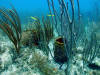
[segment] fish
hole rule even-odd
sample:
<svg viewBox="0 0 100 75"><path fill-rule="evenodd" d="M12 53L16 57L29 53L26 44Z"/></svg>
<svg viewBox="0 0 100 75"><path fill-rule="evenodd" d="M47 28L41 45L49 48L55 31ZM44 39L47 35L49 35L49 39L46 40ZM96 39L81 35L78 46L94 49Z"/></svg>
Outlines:
<svg viewBox="0 0 100 75"><path fill-rule="evenodd" d="M52 15L48 14L47 16L50 16L48 17L53 16L55 15Z"/></svg>
<svg viewBox="0 0 100 75"><path fill-rule="evenodd" d="M30 18L34 20L38 20L38 19L32 16Z"/></svg>

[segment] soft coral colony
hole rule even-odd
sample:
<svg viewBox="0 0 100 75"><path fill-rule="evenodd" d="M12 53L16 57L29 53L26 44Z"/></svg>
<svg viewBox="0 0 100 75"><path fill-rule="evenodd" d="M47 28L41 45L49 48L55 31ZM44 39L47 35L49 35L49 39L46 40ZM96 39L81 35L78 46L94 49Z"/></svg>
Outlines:
<svg viewBox="0 0 100 75"><path fill-rule="evenodd" d="M98 53L99 53L100 45L98 45L98 39L97 41L95 32L92 31L91 33L90 40L89 40L83 35L82 37L82 34L84 34L84 28L83 30L80 21L80 9L79 0L77 0L77 5L74 4L73 0L68 0L70 1L66 3L65 0L57 0L59 4L60 9L59 7L60 12L59 15L53 1L54 0L47 0L48 6L50 13L50 15L44 16L40 19L36 18L31 16L31 19L34 19L31 26L33 27L29 28L26 28L26 29L22 31L20 19L17 12L13 6L12 5L12 9L0 8L0 27L7 35L11 41L14 45L15 46L16 54L21 57L24 57L22 56L21 55L21 50L22 46L27 47L28 47L33 50L33 59L28 63L35 64L37 65L34 67L38 67L41 72L46 75L55 75L59 73L58 70L58 68L50 67L47 63L49 58L49 54L50 54L53 60L60 65L61 65L59 69L62 69L63 64L67 63L66 64L67 66L65 70L64 71L66 75L71 75L72 64L76 62L75 61L74 58L78 51L77 49L77 45L79 45L79 41L78 38L81 38L82 41L84 41L83 47L83 51L82 55L83 65L87 65L86 66L91 68L92 69L95 67L96 70L98 66L100 68L98 65L93 63L94 58L97 57ZM74 13L76 12L74 6L78 6L78 22L77 24L75 16L76 17L77 15ZM34 49L38 49L41 50L46 57L42 56ZM68 3L70 2L71 6L71 8L70 8L72 12L71 14L72 18L70 17L69 10L68 11L69 7ZM53 50L50 49L49 46L48 46L51 41L53 41ZM82 70L82 74L84 74L83 68ZM55 31L57 35L58 34L59 35L55 36ZM19 57L15 56L18 58L20 58ZM56 74L55 72L56 70ZM45 66L46 65L48 66ZM50 74L51 73L53 74Z"/></svg>

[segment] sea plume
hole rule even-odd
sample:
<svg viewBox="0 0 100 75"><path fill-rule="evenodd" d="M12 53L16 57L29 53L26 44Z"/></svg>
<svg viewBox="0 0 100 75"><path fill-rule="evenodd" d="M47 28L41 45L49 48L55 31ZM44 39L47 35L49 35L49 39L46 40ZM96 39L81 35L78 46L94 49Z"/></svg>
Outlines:
<svg viewBox="0 0 100 75"><path fill-rule="evenodd" d="M7 35L14 45L16 49L16 52L19 53L20 46L21 32L21 25L19 17L16 11L12 5L12 9L0 8L0 27Z"/></svg>

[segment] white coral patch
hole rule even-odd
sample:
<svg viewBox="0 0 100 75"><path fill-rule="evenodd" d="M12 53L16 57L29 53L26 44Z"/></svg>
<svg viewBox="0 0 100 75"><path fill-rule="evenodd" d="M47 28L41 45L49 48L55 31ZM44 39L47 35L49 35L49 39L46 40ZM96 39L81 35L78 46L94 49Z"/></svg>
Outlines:
<svg viewBox="0 0 100 75"><path fill-rule="evenodd" d="M1 59L2 63L2 67L6 67L8 65L12 64L12 59L9 53L8 54L8 49L6 52L2 54Z"/></svg>

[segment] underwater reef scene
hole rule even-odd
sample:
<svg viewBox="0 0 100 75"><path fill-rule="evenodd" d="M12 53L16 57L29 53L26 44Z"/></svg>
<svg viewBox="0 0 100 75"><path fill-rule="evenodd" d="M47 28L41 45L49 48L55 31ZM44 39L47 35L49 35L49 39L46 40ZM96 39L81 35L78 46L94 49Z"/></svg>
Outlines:
<svg viewBox="0 0 100 75"><path fill-rule="evenodd" d="M90 0L90 2L85 5L85 4L86 3L80 2L83 0L43 0L45 4L44 3L45 10L43 7L44 13L40 11L36 12L42 14L37 16L33 14L33 10L30 14L23 10L23 14L18 11L19 10L15 8L17 7L15 4L17 0L14 2L8 2L9 6L9 7L5 5L3 6L1 5L5 3L0 3L0 75L100 75L100 7L100 1L98 0ZM32 10L37 9L37 11L42 2L40 0L40 4L39 4L39 0L36 2L33 1L34 2L30 8ZM36 3L38 4L37 8L33 9L34 5ZM84 12L83 8L84 8L88 9L88 11ZM86 5L89 5L92 10L90 10ZM24 2L20 5L24 7ZM30 5L27 2L25 3L29 5ZM85 0L88 2L89 0Z"/></svg>

